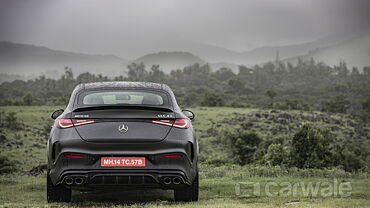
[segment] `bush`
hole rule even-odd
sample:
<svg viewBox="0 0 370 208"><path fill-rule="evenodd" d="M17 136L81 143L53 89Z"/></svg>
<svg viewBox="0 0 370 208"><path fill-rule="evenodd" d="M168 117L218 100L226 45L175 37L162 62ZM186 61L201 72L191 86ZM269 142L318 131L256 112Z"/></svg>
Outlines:
<svg viewBox="0 0 370 208"><path fill-rule="evenodd" d="M210 107L217 106L223 106L225 102L223 98L219 93L207 92L206 92L203 99L201 103L201 105L206 106L212 106Z"/></svg>
<svg viewBox="0 0 370 208"><path fill-rule="evenodd" d="M15 112L8 112L8 113L1 111L0 114L0 128L7 128L15 130L17 130L21 128L20 122L18 120Z"/></svg>
<svg viewBox="0 0 370 208"><path fill-rule="evenodd" d="M249 164L254 162L254 154L258 146L262 140L261 139L256 133L239 128L237 129L224 131L223 134L228 143L228 145L230 148L232 156L233 157L235 162L241 165Z"/></svg>
<svg viewBox="0 0 370 208"><path fill-rule="evenodd" d="M251 106L247 103L236 101L232 101L234 102L229 103L227 106L235 108L248 108Z"/></svg>
<svg viewBox="0 0 370 208"><path fill-rule="evenodd" d="M0 155L0 174L10 173L16 171L16 168L17 162L11 160L9 157L4 155Z"/></svg>
<svg viewBox="0 0 370 208"><path fill-rule="evenodd" d="M332 166L333 164L334 157L332 153L332 149L330 144L334 144L333 136L327 129L323 129L315 126L311 124L305 124L293 137L290 156L291 162L292 165L299 168L327 168Z"/></svg>
<svg viewBox="0 0 370 208"><path fill-rule="evenodd" d="M349 101L345 96L341 95L333 97L331 100L330 100L323 103L322 111L326 112L339 113L346 113L350 106L350 102Z"/></svg>
<svg viewBox="0 0 370 208"><path fill-rule="evenodd" d="M303 110L307 111L311 109L310 108L308 104L303 101L295 99L287 99L283 102L276 103L274 107L278 109L287 110Z"/></svg>
<svg viewBox="0 0 370 208"><path fill-rule="evenodd" d="M290 163L289 162L289 154L287 148L280 144L272 144L270 145L269 146L267 152L264 156L264 160L267 165L274 166L282 165Z"/></svg>
<svg viewBox="0 0 370 208"><path fill-rule="evenodd" d="M368 98L362 103L362 107L364 111L370 114L370 97Z"/></svg>

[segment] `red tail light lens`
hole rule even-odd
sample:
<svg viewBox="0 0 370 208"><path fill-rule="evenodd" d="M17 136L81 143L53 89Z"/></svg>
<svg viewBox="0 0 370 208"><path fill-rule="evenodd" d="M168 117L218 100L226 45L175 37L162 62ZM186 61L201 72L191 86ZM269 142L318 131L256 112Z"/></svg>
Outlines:
<svg viewBox="0 0 370 208"><path fill-rule="evenodd" d="M174 122L174 120L152 120L152 123L160 124L170 126L172 126Z"/></svg>
<svg viewBox="0 0 370 208"><path fill-rule="evenodd" d="M69 128L74 126L78 126L86 124L90 124L95 122L95 120L76 119L59 119L57 122L59 128Z"/></svg>
<svg viewBox="0 0 370 208"><path fill-rule="evenodd" d="M91 120L79 119L72 119L72 121L75 127L76 126L87 124L90 124L95 122L95 120Z"/></svg>
<svg viewBox="0 0 370 208"><path fill-rule="evenodd" d="M85 158L85 156L80 155L76 155L66 154L68 155L64 155L64 157L71 158Z"/></svg>
<svg viewBox="0 0 370 208"><path fill-rule="evenodd" d="M56 122L58 123L58 127L61 128L66 128L73 127L73 124L71 119L60 119Z"/></svg>
<svg viewBox="0 0 370 208"><path fill-rule="evenodd" d="M182 157L182 155L164 155L161 157L168 158L173 158L178 157L176 158L181 157Z"/></svg>
<svg viewBox="0 0 370 208"><path fill-rule="evenodd" d="M187 119L176 119L173 125L173 127L182 128L189 128L190 126L190 121Z"/></svg>
<svg viewBox="0 0 370 208"><path fill-rule="evenodd" d="M153 123L164 125L171 126L179 128L181 128L185 129L190 127L190 121L187 119L177 119L173 120L152 120L152 124Z"/></svg>

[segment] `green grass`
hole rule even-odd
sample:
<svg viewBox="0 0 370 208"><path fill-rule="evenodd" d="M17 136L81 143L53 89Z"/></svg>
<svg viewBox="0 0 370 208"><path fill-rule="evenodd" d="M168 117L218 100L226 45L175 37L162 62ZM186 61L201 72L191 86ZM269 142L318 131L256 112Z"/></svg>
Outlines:
<svg viewBox="0 0 370 208"><path fill-rule="evenodd" d="M172 201L172 191L157 190L143 191L103 192L83 193L73 192L73 200L71 204L53 204L49 206L88 207L123 207L127 206L140 207L286 207L370 207L370 181L357 178L344 178L336 179L340 182L350 182L352 186L352 192L350 197L337 197L333 196L327 197L319 196L315 197L305 196L299 190L296 196L274 196L270 197L265 195L245 197L235 195L235 184L239 182L250 182L261 183L262 186L269 182L277 182L275 183L288 182L294 183L302 182L306 183L311 182L315 183L320 182L333 182L333 178L297 177L254 177L242 179L234 179L228 176L216 177L208 177L201 173L201 184L200 201L192 203L177 203ZM42 207L46 205L45 186L45 176L39 176L37 177L4 175L0 177L0 206L7 207ZM273 188L271 192L278 192L278 188ZM247 187L242 193L251 191Z"/></svg>
<svg viewBox="0 0 370 208"><path fill-rule="evenodd" d="M189 207L315 207L370 207L370 182L368 173L348 173L339 169L325 170L301 170L292 168L286 169L280 167L246 166L242 167L234 165L222 166L200 165L200 202L188 203L173 203L172 191L155 190L149 191L130 191L107 193L103 192L85 193L74 192L72 204L46 204L45 175L41 175L36 177L23 175L20 173L35 166L46 162L46 153L47 129L52 123L50 116L53 111L62 107L44 106L10 106L8 107L0 107L0 111L17 112L17 118L25 125L20 131L14 131L7 129L1 129L1 134L7 138L0 145L1 154L9 155L19 162L19 173L8 175L0 175L0 207L54 207L58 206L71 207ZM283 128L277 134L282 137L295 129L300 122L311 121L334 129L344 138L353 131L353 125L346 125L353 121L346 115L329 115L317 112L281 111L277 113L266 110L243 108L210 108L198 107L191 109L196 113L196 118L193 124L196 130L201 146L201 156L205 158L204 154L208 154L213 147L211 143L214 136L210 132L215 128L228 128L235 125L240 125L238 119L244 122L257 121L251 128L264 136L270 136L275 129ZM248 197L239 196L235 195L235 185L240 182L251 182L265 184L269 182L274 182L278 183L285 182L295 183L302 182L306 183L311 182L333 182L334 178L340 182L350 183L353 189L350 197L331 196L327 197L319 196L313 197L305 196L300 192L295 196L274 196L270 197L265 195ZM291 115L294 122L285 126L277 121L285 113ZM222 149L216 149L211 153L218 155L224 154ZM247 186L244 191L250 191ZM275 187L274 191L279 191Z"/></svg>

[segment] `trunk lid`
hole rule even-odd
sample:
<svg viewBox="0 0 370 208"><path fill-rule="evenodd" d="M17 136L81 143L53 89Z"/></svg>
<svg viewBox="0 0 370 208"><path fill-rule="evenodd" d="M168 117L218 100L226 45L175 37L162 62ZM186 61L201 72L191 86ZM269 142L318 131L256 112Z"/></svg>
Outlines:
<svg viewBox="0 0 370 208"><path fill-rule="evenodd" d="M147 142L157 142L163 140L168 134L172 127L169 126L152 123L152 120L159 119L171 119L175 118L175 113L170 110L156 109L94 109L92 110L78 110L72 113L72 118L77 119L90 119L96 121L93 123L76 126L75 127L82 139L89 142L120 143L130 142L134 143Z"/></svg>

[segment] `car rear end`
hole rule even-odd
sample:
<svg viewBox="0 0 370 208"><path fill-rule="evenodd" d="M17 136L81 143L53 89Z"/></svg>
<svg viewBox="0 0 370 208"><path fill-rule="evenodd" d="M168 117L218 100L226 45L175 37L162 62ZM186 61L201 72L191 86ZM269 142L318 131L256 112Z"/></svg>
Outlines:
<svg viewBox="0 0 370 208"><path fill-rule="evenodd" d="M171 189L181 189L192 185L197 175L197 144L190 120L174 107L171 94L166 91L158 89L96 89L82 90L74 96L73 105L55 120L55 124L51 132L51 139L49 143L49 173L50 179L55 186L60 185L72 189L88 190L103 189L113 190L150 188Z"/></svg>

